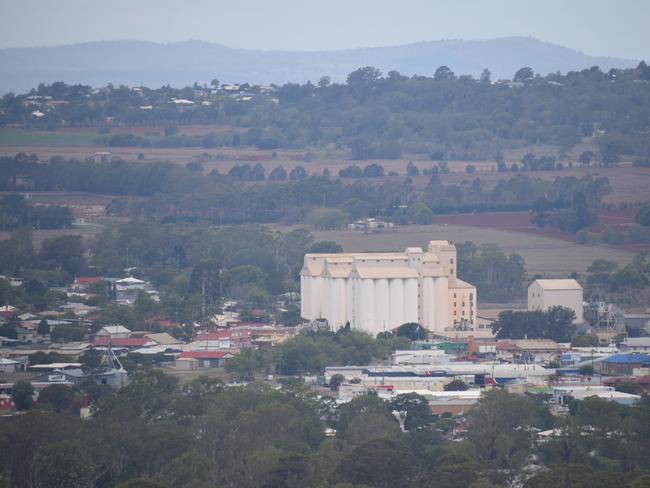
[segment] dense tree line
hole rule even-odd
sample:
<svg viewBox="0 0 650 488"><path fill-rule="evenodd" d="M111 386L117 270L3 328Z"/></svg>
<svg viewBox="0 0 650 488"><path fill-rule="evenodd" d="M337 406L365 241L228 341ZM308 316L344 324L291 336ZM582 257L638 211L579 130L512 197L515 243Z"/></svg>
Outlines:
<svg viewBox="0 0 650 488"><path fill-rule="evenodd" d="M522 297L525 290L524 286L526 277L525 260L518 254L514 253L507 255L494 245L486 245L478 246L469 241L457 245L458 259L458 276L477 287L478 298L485 301L506 301Z"/></svg>
<svg viewBox="0 0 650 488"><path fill-rule="evenodd" d="M35 249L32 232L25 229L12 233L8 239L0 241L0 273L19 277L41 279L51 285L59 285L72 280L74 276L86 269L85 250L81 236L69 235L48 238L44 240L39 251ZM34 273L37 269L41 273Z"/></svg>
<svg viewBox="0 0 650 488"><path fill-rule="evenodd" d="M484 189L480 179L444 186L438 175L445 168L440 165L436 167L425 190L416 192L410 179L393 179L376 184L366 180L358 180L351 184L324 176L307 176L304 168L294 168L288 176L289 182L270 185L252 185L245 182L265 179L265 169L260 165L240 165L233 167L229 176L213 173L207 176L198 171L169 163L152 163L140 164L117 161L107 164L91 163L55 158L45 163L36 162L24 155L1 159L0 191L80 191L124 196L131 195L149 197L145 199L119 199L107 208L109 212L129 216L142 216L167 222L204 220L221 223L281 222L294 223L303 221L313 208L325 206L346 212L347 218L380 217L402 223L430 223L432 213L529 210L541 207L546 211L565 209L554 221L567 222L563 229L574 231L592 221L591 210L611 190L607 178L589 175L582 177L559 177L550 182L520 174L502 180L491 190ZM382 171L380 165L367 165L366 172L375 176ZM282 172L276 172L275 179L282 181Z"/></svg>
<svg viewBox="0 0 650 488"><path fill-rule="evenodd" d="M21 195L15 194L0 198L0 230L12 230L21 228L42 229L59 229L69 227L72 222L72 213L68 207L55 205L33 205Z"/></svg>
<svg viewBox="0 0 650 488"><path fill-rule="evenodd" d="M616 262L604 259L595 260L587 270L585 281L587 299L617 303L636 303L643 304L647 303L648 287L650 287L650 263L646 252L640 252L634 258L633 262L621 268Z"/></svg>
<svg viewBox="0 0 650 488"><path fill-rule="evenodd" d="M425 399L418 395L398 395L390 403L368 393L338 407L331 397L318 393L296 380L286 380L280 390L256 382L245 386L227 386L217 379L200 378L184 384L156 370L134 375L130 384L118 392L89 382L76 389L58 385L47 387L37 408L21 401L25 414L0 418L0 484L20 488L94 487L98 488L173 487L333 487L371 486L379 488L469 487L542 486L619 486L633 488L648 486L648 463L650 402L647 397L635 408L593 398L572 404L568 417L553 417L542 403L532 397L512 395L496 389L485 394L472 413L459 419L431 417ZM93 417L82 421L76 414L83 393L91 397ZM401 430L392 411L406 412L405 432ZM550 439L537 441L537 431L555 429Z"/></svg>
<svg viewBox="0 0 650 488"><path fill-rule="evenodd" d="M228 362L225 368L239 379L251 380L259 373L267 374L274 372L287 375L322 373L325 365L335 365L339 366L367 364L377 360L386 360L392 351L410 347L410 338L403 335L394 335L389 332L379 335L375 340L366 332L351 330L349 324L335 332L304 332L270 349L246 350Z"/></svg>
<svg viewBox="0 0 650 488"><path fill-rule="evenodd" d="M500 313L497 320L492 325L492 330L498 339L548 339L560 342L568 342L575 331L575 327L572 323L575 318L575 313L570 309L559 306L554 306L548 310L524 311L517 311L507 310Z"/></svg>
<svg viewBox="0 0 650 488"><path fill-rule="evenodd" d="M25 278L24 286L14 287L0 279L0 302L34 310L41 310L60 301L62 297L47 288L71 283L76 276L87 274L121 277L127 267L137 267L136 274L149 280L163 293L159 304L145 294L136 298L135 307L121 307L105 304L109 297L105 285L92 290L98 294L89 304L105 306L97 323L120 323L133 327L142 327L144 317L162 314L188 322L197 317L204 305L207 313L217 310L224 296L240 300L249 308L272 309L274 296L298 289L297 279L305 252L336 252L342 249L333 242L316 242L306 229L298 229L287 233L273 232L263 227L243 226L216 228L203 225L147 223L137 222L109 226L91 242L84 243L80 236L63 236L45 239L40 250L36 251L31 233L27 231L14 232L8 240L0 241L0 274ZM300 318L294 304L278 320L293 326Z"/></svg>
<svg viewBox="0 0 650 488"><path fill-rule="evenodd" d="M457 76L447 67L439 67L432 76L405 76L391 70L385 77L377 68L365 67L352 72L344 84L330 83L326 76L316 85L287 83L268 96L255 93L255 87L245 88L251 93L244 102L223 94L211 94L209 104L200 103L210 90L200 87L148 89L109 86L93 92L92 87L59 83L42 85L25 95L6 94L0 101L0 125L15 123L54 128L63 123L69 126L105 125L108 116L115 123L133 125L219 124L244 129L244 133L216 134L198 137L180 136L174 133L153 139L130 135L105 136L108 145L177 145L200 144L205 146L246 144L265 149L336 145L349 147L354 159L398 159L403 151L458 159L497 158L502 148L550 142L565 149L576 144L583 138L597 135L601 162L614 164L624 153L647 159L650 148L644 135L647 130L650 105L649 70L644 62L635 69L601 71L598 67L562 74L539 75L524 67L527 77L514 76L514 82L491 82L489 75L476 79L468 75ZM26 96L48 96L68 102L44 111L45 116L37 119L30 114L41 105ZM191 109L177 110L172 102L173 98L196 102Z"/></svg>

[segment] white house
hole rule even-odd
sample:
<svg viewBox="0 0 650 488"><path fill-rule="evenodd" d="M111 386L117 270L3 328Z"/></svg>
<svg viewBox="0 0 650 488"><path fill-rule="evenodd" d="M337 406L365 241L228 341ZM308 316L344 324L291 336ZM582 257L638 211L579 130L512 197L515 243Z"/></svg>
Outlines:
<svg viewBox="0 0 650 488"><path fill-rule="evenodd" d="M528 290L528 311L542 310L545 311L555 306L560 306L568 308L574 311L576 317L573 323L578 324L583 323L583 290L580 284L574 279L538 279L529 285Z"/></svg>
<svg viewBox="0 0 650 488"><path fill-rule="evenodd" d="M117 339L128 338L131 336L131 332L132 331L121 325L111 325L102 327L99 331L95 333L95 337L109 337L112 339Z"/></svg>

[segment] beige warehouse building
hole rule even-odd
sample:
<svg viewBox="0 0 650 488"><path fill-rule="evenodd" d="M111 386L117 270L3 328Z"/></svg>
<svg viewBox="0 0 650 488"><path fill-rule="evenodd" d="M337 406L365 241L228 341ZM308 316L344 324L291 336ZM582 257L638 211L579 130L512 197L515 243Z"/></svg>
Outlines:
<svg viewBox="0 0 650 488"><path fill-rule="evenodd" d="M374 335L380 332L390 330L408 322L417 322L432 332L442 332L460 325L474 326L476 322L476 291L475 287L457 278L457 257L456 248L446 240L430 241L426 252L419 247L407 248L405 252L369 253L306 254L301 274L301 316L307 320L326 319L332 328L336 329L350 322L352 328L366 331Z"/></svg>
<svg viewBox="0 0 650 488"><path fill-rule="evenodd" d="M583 323L583 290L580 284L574 279L538 279L529 285L528 290L528 311L543 310L547 310L555 306L560 306L568 308L574 311L576 317L573 323L578 324Z"/></svg>

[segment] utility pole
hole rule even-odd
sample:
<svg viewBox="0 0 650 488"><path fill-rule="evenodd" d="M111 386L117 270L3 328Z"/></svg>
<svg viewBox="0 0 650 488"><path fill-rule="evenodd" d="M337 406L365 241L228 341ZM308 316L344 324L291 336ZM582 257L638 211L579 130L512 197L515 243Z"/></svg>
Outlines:
<svg viewBox="0 0 650 488"><path fill-rule="evenodd" d="M205 287L206 283L205 276L205 270L203 270L202 275L202 316L201 320L203 324L205 317Z"/></svg>

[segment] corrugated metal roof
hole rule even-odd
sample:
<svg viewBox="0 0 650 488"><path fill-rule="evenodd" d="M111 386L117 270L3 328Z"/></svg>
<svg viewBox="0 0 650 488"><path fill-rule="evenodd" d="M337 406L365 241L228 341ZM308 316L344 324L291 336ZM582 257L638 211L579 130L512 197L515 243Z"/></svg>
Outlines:
<svg viewBox="0 0 650 488"><path fill-rule="evenodd" d="M582 290L581 285L574 279L537 279L530 285L537 283L545 290Z"/></svg>
<svg viewBox="0 0 650 488"><path fill-rule="evenodd" d="M635 337L633 338L627 338L623 343L624 346L635 347L650 347L650 337Z"/></svg>
<svg viewBox="0 0 650 488"><path fill-rule="evenodd" d="M616 354L606 358L602 361L606 363L625 364L650 364L650 354L633 354Z"/></svg>
<svg viewBox="0 0 650 488"><path fill-rule="evenodd" d="M456 278L449 281L449 288L452 289L473 289L476 287L460 279Z"/></svg>
<svg viewBox="0 0 650 488"><path fill-rule="evenodd" d="M145 337L143 338L136 337L130 338L114 338L110 339L107 337L100 337L95 339L93 343L94 346L108 346L109 344L116 347L139 347L143 346L148 343L156 344L156 343Z"/></svg>
<svg viewBox="0 0 650 488"><path fill-rule="evenodd" d="M234 356L231 352L217 351L187 351L182 353L181 353L178 359L218 359L230 357Z"/></svg>

